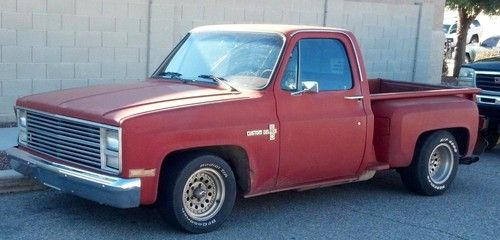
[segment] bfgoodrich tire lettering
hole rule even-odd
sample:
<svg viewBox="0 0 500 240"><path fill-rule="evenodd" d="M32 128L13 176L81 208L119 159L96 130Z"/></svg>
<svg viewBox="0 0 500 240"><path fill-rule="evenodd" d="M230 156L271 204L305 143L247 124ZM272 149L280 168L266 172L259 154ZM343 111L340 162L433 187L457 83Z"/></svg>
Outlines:
<svg viewBox="0 0 500 240"><path fill-rule="evenodd" d="M453 136L448 131L437 131L427 136L423 141L419 148L415 150L415 155L411 164L409 167L403 168L399 171L403 182L408 189L417 193L430 196L442 194L447 190L453 181L458 169L458 158L459 156L457 143Z"/></svg>
<svg viewBox="0 0 500 240"><path fill-rule="evenodd" d="M216 155L198 153L185 155L175 160L162 175L159 200L160 211L165 219L172 225L183 230L194 233L201 233L213 231L221 225L230 213L234 204L236 193L236 185L234 175L229 165L222 159Z"/></svg>

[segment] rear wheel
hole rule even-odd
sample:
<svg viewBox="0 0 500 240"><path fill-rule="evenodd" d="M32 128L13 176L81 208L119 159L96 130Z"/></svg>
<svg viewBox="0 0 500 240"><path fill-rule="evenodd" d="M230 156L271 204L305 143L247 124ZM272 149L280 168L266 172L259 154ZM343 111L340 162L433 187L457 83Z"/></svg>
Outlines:
<svg viewBox="0 0 500 240"><path fill-rule="evenodd" d="M458 152L456 140L448 131L439 131L431 134L424 139L417 150L410 166L399 170L403 182L407 188L419 194L432 196L444 193L450 186L457 172L458 166Z"/></svg>
<svg viewBox="0 0 500 240"><path fill-rule="evenodd" d="M486 149L487 150L492 150L497 144L500 137L499 133L497 132L489 131L484 134L484 136L485 138L488 143Z"/></svg>
<svg viewBox="0 0 500 240"><path fill-rule="evenodd" d="M234 204L236 193L236 185L234 176L230 167L224 160L217 156L208 154L192 154L184 156L180 159L175 159L175 163L170 164L162 175L159 202L160 211L165 219L172 225L183 230L194 233L201 233L213 231L221 225L230 213Z"/></svg>

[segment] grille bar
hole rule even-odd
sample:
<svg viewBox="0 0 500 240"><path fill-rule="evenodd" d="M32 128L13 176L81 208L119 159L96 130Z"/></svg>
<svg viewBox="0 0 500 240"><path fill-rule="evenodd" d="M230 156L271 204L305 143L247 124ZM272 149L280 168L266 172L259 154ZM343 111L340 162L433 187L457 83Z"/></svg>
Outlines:
<svg viewBox="0 0 500 240"><path fill-rule="evenodd" d="M76 123L77 122L73 123L67 120L59 119L55 117L49 116L44 116L41 114L31 112L27 112L29 116L30 114L32 119L36 119L52 124L54 124L59 127L69 126L71 128L75 129L79 129L85 131L96 133L98 134L99 132L99 128L93 126Z"/></svg>
<svg viewBox="0 0 500 240"><path fill-rule="evenodd" d="M99 137L99 132L95 133L82 131L83 130L78 130L67 127L61 126L55 125L57 126L52 125L55 123L50 123L43 121L41 121L35 118L31 119L30 120L38 125L51 128L55 127L58 129L56 130L70 132L76 134L80 134L84 136L87 136L92 138Z"/></svg>
<svg viewBox="0 0 500 240"><path fill-rule="evenodd" d="M500 84L495 82L495 77L499 77L500 75L500 73L496 74L497 75L491 74L482 74L482 73L476 75L476 86L484 90L496 91L500 91Z"/></svg>
<svg viewBox="0 0 500 240"><path fill-rule="evenodd" d="M47 149L43 147L39 147L35 145L30 145L30 148L32 148L57 158L63 159L67 161L77 162L80 163L84 163L85 165L98 166L100 167L100 164L98 164L92 161L89 161L72 156L60 153L58 153L58 156L53 156L52 154L53 152L46 150Z"/></svg>
<svg viewBox="0 0 500 240"><path fill-rule="evenodd" d="M27 132L28 134L27 147L31 148L56 158L94 168L101 168L101 144L100 127L89 124L38 112L28 110L26 115L27 117Z"/></svg>
<svg viewBox="0 0 500 240"><path fill-rule="evenodd" d="M70 142L66 142L54 141L54 139L43 135L33 135L33 134L30 136L36 140L39 138L40 141L48 141L51 143L58 144L61 146L77 149L80 149L85 150L89 152L93 152L99 154L101 153L96 149L92 147L87 146L80 144L75 144Z"/></svg>
<svg viewBox="0 0 500 240"><path fill-rule="evenodd" d="M37 142L33 142L31 146L35 146L39 148L44 148L44 151L51 155L56 155L57 157L61 157L61 156L65 157L69 157L77 161L87 161L90 163L96 164L97 163L93 161L92 157L87 156L75 153L75 152L63 150L64 149L58 149L57 147L53 147L45 145L42 143ZM100 163L97 164L100 166Z"/></svg>
<svg viewBox="0 0 500 240"><path fill-rule="evenodd" d="M28 131L29 133L38 134L44 135L62 141L68 141L86 145L89 146L99 146L99 143L97 142L92 141L88 141L80 139L70 136L60 134L49 131L43 130L38 127L34 127L30 126L28 121Z"/></svg>

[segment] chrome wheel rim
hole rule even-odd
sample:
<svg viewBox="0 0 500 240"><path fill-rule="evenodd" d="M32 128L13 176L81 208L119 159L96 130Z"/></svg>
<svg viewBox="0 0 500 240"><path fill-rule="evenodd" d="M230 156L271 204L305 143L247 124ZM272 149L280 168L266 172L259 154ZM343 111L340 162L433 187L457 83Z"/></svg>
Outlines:
<svg viewBox="0 0 500 240"><path fill-rule="evenodd" d="M441 143L435 147L430 156L429 161L428 170L430 178L434 184L442 184L447 181L451 174L452 173L454 157L453 151L449 145L444 143Z"/></svg>
<svg viewBox="0 0 500 240"><path fill-rule="evenodd" d="M202 168L193 173L188 179L183 190L183 208L188 216L197 221L205 221L214 217L220 210L223 204L225 196L225 188L224 179L218 171L210 168Z"/></svg>

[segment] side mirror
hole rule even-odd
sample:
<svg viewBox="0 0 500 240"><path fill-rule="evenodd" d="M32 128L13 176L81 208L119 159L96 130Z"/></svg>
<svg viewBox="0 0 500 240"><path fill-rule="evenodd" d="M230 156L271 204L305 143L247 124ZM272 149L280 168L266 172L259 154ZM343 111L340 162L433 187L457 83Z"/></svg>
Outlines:
<svg viewBox="0 0 500 240"><path fill-rule="evenodd" d="M291 93L292 96L297 96L302 94L303 93L318 93L319 91L319 86L318 82L314 81L305 81L303 82L302 83L302 90L301 90L294 92Z"/></svg>

